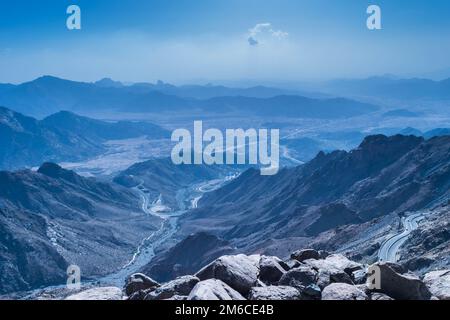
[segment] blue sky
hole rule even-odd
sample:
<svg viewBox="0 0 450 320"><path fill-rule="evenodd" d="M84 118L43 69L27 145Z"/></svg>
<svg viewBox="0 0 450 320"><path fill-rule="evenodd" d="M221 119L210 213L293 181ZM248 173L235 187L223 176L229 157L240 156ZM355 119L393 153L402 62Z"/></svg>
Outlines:
<svg viewBox="0 0 450 320"><path fill-rule="evenodd" d="M351 0L347 1L325 0L139 0L22 0L8 1L2 0L0 4L0 82L23 82L45 74L79 80L92 81L106 76L125 81L154 81L158 79L178 83L230 80L251 80L257 82L295 81L344 77L361 77L387 73L408 76L420 75L450 68L450 1L400 0L379 1ZM68 31L65 25L66 9L71 4L78 4L82 11L82 31ZM378 4L382 11L382 31L369 31L366 27L366 9L369 4ZM257 40L258 45L250 45L248 39L250 35Z"/></svg>

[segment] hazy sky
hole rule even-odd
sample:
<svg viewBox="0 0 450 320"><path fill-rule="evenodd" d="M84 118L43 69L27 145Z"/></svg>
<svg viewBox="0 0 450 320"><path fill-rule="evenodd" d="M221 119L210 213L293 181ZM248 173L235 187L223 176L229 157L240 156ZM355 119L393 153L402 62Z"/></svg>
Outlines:
<svg viewBox="0 0 450 320"><path fill-rule="evenodd" d="M0 82L22 82L47 74L77 80L92 81L104 77L133 82L162 80L177 83L248 79L258 81L290 81L344 77L360 77L383 74L413 75L448 69L450 65L450 0L388 0L384 1L346 0L169 0L71 0L2 0L0 4ZM366 28L366 10L369 4L378 4L382 11L382 30L370 31ZM70 31L66 28L66 9L71 4L80 5L82 17L82 30Z"/></svg>

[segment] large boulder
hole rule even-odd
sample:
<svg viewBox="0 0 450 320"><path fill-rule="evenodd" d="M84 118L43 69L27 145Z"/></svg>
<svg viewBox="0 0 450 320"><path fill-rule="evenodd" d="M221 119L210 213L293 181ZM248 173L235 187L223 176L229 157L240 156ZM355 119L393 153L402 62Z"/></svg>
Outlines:
<svg viewBox="0 0 450 320"><path fill-rule="evenodd" d="M274 301L281 300L301 300L301 295L300 291L295 288L287 286L267 286L265 287L256 287L252 288L249 294L249 300L276 300Z"/></svg>
<svg viewBox="0 0 450 320"><path fill-rule="evenodd" d="M270 285L277 284L280 279L290 268L285 262L276 257L261 256L261 259L259 265L259 278L264 284Z"/></svg>
<svg viewBox="0 0 450 320"><path fill-rule="evenodd" d="M199 271L196 275L200 280L215 279L219 279L246 297L251 288L259 285L258 277L259 271L259 264L261 257L258 255L248 256L242 254L238 255L221 257L211 263Z"/></svg>
<svg viewBox="0 0 450 320"><path fill-rule="evenodd" d="M319 286L315 284L311 284L303 289L301 293L302 293L302 300L321 300L321 290Z"/></svg>
<svg viewBox="0 0 450 320"><path fill-rule="evenodd" d="M434 296L441 300L450 300L450 270L443 270L439 271L435 271L428 273L424 276L424 282L432 294Z"/></svg>
<svg viewBox="0 0 450 320"><path fill-rule="evenodd" d="M201 282L197 277L193 276L183 276L164 284L154 290L150 291L145 297L145 300L164 300L169 299L175 296L188 296L197 283Z"/></svg>
<svg viewBox="0 0 450 320"><path fill-rule="evenodd" d="M125 293L127 296L131 296L135 293L142 290L146 290L156 288L160 285L159 283L147 276L141 273L137 273L130 276L126 279L125 288L124 286Z"/></svg>
<svg viewBox="0 0 450 320"><path fill-rule="evenodd" d="M278 285L283 286L287 286L294 287L300 290L302 290L306 287L310 285L315 284L317 279L317 272L311 268L306 266L301 266L303 267L296 268L289 271L284 274L279 281Z"/></svg>
<svg viewBox="0 0 450 320"><path fill-rule="evenodd" d="M356 286L343 283L333 283L323 289L322 294L322 300L368 300L368 297L363 291L359 290Z"/></svg>
<svg viewBox="0 0 450 320"><path fill-rule="evenodd" d="M318 272L317 279L317 285L322 289L332 283L340 283L353 284L353 276L356 271L365 269L363 265L352 261L342 255L338 254L332 254L323 259L319 260L313 259L306 260L302 263L312 268Z"/></svg>
<svg viewBox="0 0 450 320"><path fill-rule="evenodd" d="M376 271L378 267L379 276L374 278L379 279L379 283L376 284L374 291L383 293L397 300L429 300L432 296L426 285L416 276L410 273L400 274L394 270L391 264L382 262L375 264L372 268Z"/></svg>
<svg viewBox="0 0 450 320"><path fill-rule="evenodd" d="M300 262L302 262L309 259L320 259L321 256L319 252L313 249L305 249L301 250L298 250L291 254L291 259L294 259Z"/></svg>
<svg viewBox="0 0 450 320"><path fill-rule="evenodd" d="M213 279L202 281L197 284L190 293L187 300L209 300L207 301L216 300L246 300L240 293L236 291L221 280Z"/></svg>
<svg viewBox="0 0 450 320"><path fill-rule="evenodd" d="M122 300L122 289L115 287L101 287L89 289L73 295L68 296L65 300L79 300L83 301L100 300Z"/></svg>

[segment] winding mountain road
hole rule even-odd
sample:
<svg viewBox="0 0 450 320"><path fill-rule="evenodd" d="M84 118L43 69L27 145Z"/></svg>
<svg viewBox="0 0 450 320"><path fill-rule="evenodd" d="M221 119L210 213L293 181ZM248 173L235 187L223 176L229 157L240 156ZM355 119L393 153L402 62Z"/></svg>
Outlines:
<svg viewBox="0 0 450 320"><path fill-rule="evenodd" d="M378 260L388 262L398 262L398 255L400 247L406 242L410 234L419 227L419 222L430 212L424 211L419 211L421 212L414 213L402 218L401 221L403 227L403 231L391 237L384 242L381 246L378 253Z"/></svg>

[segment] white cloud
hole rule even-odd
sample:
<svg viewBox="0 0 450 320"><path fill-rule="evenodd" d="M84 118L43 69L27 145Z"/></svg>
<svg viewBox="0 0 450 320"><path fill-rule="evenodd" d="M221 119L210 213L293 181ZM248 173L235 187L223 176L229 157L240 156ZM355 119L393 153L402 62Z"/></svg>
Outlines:
<svg viewBox="0 0 450 320"><path fill-rule="evenodd" d="M282 39L288 37L289 34L286 32L281 30L277 30L273 29L271 23L257 23L253 28L249 29L248 34L248 41L250 45L254 46L259 44L260 43L259 38L269 37L278 39Z"/></svg>

